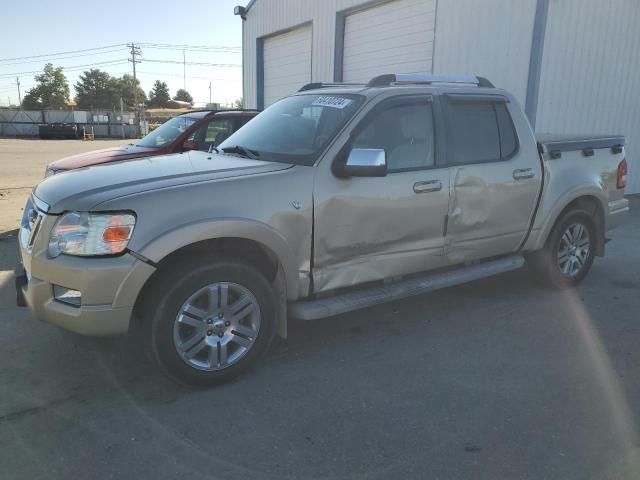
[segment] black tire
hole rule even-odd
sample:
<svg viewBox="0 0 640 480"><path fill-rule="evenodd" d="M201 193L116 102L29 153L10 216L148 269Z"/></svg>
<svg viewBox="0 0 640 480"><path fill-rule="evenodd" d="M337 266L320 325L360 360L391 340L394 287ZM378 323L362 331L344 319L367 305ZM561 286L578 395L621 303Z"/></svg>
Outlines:
<svg viewBox="0 0 640 480"><path fill-rule="evenodd" d="M144 326L144 339L150 356L167 375L178 381L194 386L208 386L228 381L236 377L253 364L256 359L267 350L274 336L277 313L276 297L270 284L264 275L243 260L217 257L207 257L183 261L164 272L154 283L146 295L142 311ZM218 370L207 370L199 369L187 363L179 353L174 340L174 325L184 303L198 290L217 282L230 282L241 286L253 294L259 306L260 327L251 347L236 362ZM217 338L212 336L212 342Z"/></svg>
<svg viewBox="0 0 640 480"><path fill-rule="evenodd" d="M572 210L565 213L556 223L543 249L527 256L527 264L537 282L544 286L563 289L576 286L586 277L594 261L597 235L597 230L593 219L589 213L583 210ZM579 270L573 274L567 274L561 269L559 261L559 254L563 244L562 237L568 229L576 225L581 225L588 234L589 244L589 250Z"/></svg>

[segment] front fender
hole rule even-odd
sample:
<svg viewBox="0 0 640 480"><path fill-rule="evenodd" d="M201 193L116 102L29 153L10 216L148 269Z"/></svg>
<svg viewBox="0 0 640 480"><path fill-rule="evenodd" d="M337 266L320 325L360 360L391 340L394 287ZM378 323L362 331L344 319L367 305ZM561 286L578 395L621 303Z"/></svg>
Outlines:
<svg viewBox="0 0 640 480"><path fill-rule="evenodd" d="M285 279L287 298L292 301L298 299L298 275L293 250L282 235L269 225L253 220L228 218L219 220L198 222L178 226L155 238L135 251L156 263L157 263L172 253L186 246L203 241L225 238L240 238L257 242L271 251L281 264Z"/></svg>

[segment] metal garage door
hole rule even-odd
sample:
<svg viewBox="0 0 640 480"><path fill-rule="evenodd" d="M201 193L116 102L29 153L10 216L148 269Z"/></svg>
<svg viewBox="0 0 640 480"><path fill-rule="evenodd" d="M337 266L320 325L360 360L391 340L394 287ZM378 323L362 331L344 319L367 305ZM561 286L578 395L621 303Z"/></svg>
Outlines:
<svg viewBox="0 0 640 480"><path fill-rule="evenodd" d="M387 73L432 73L432 65L435 17L435 0L395 0L381 5L347 15L345 20L343 70L343 82L366 82L376 75Z"/></svg>
<svg viewBox="0 0 640 480"><path fill-rule="evenodd" d="M312 30L310 25L285 33L264 39L264 108L278 100L295 92L302 86L311 81L311 60Z"/></svg>

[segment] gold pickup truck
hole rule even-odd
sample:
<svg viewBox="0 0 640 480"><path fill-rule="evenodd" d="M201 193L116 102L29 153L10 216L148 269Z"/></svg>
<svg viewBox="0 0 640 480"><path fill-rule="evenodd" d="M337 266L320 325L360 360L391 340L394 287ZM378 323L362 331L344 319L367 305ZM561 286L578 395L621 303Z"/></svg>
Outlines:
<svg viewBox="0 0 640 480"><path fill-rule="evenodd" d="M515 98L482 78L392 74L378 77L363 85L311 84L267 109L217 147L81 169L48 177L34 189L22 222L20 238L23 269L17 276L18 303L28 305L38 318L85 335L123 334L138 329L151 355L166 373L185 382L204 385L230 379L252 363L268 346L275 334L286 336L288 316L310 321L520 268L526 260L540 281L555 287L573 287L585 277L596 255L605 255L605 232L625 220L629 205L623 195L626 181L625 140L620 136L544 136L537 138Z"/></svg>

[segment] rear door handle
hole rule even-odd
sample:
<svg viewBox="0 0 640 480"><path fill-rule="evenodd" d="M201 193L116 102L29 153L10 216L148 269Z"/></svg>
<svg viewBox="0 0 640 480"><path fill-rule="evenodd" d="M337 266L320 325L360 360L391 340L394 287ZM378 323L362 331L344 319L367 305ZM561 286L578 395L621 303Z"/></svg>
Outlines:
<svg viewBox="0 0 640 480"><path fill-rule="evenodd" d="M530 179L534 177L535 173L533 169L531 168L528 168L524 169L517 169L513 171L513 178L516 180Z"/></svg>
<svg viewBox="0 0 640 480"><path fill-rule="evenodd" d="M433 180L429 181L417 182L413 185L413 189L416 194L434 192L442 190L442 185L441 181L437 180Z"/></svg>

